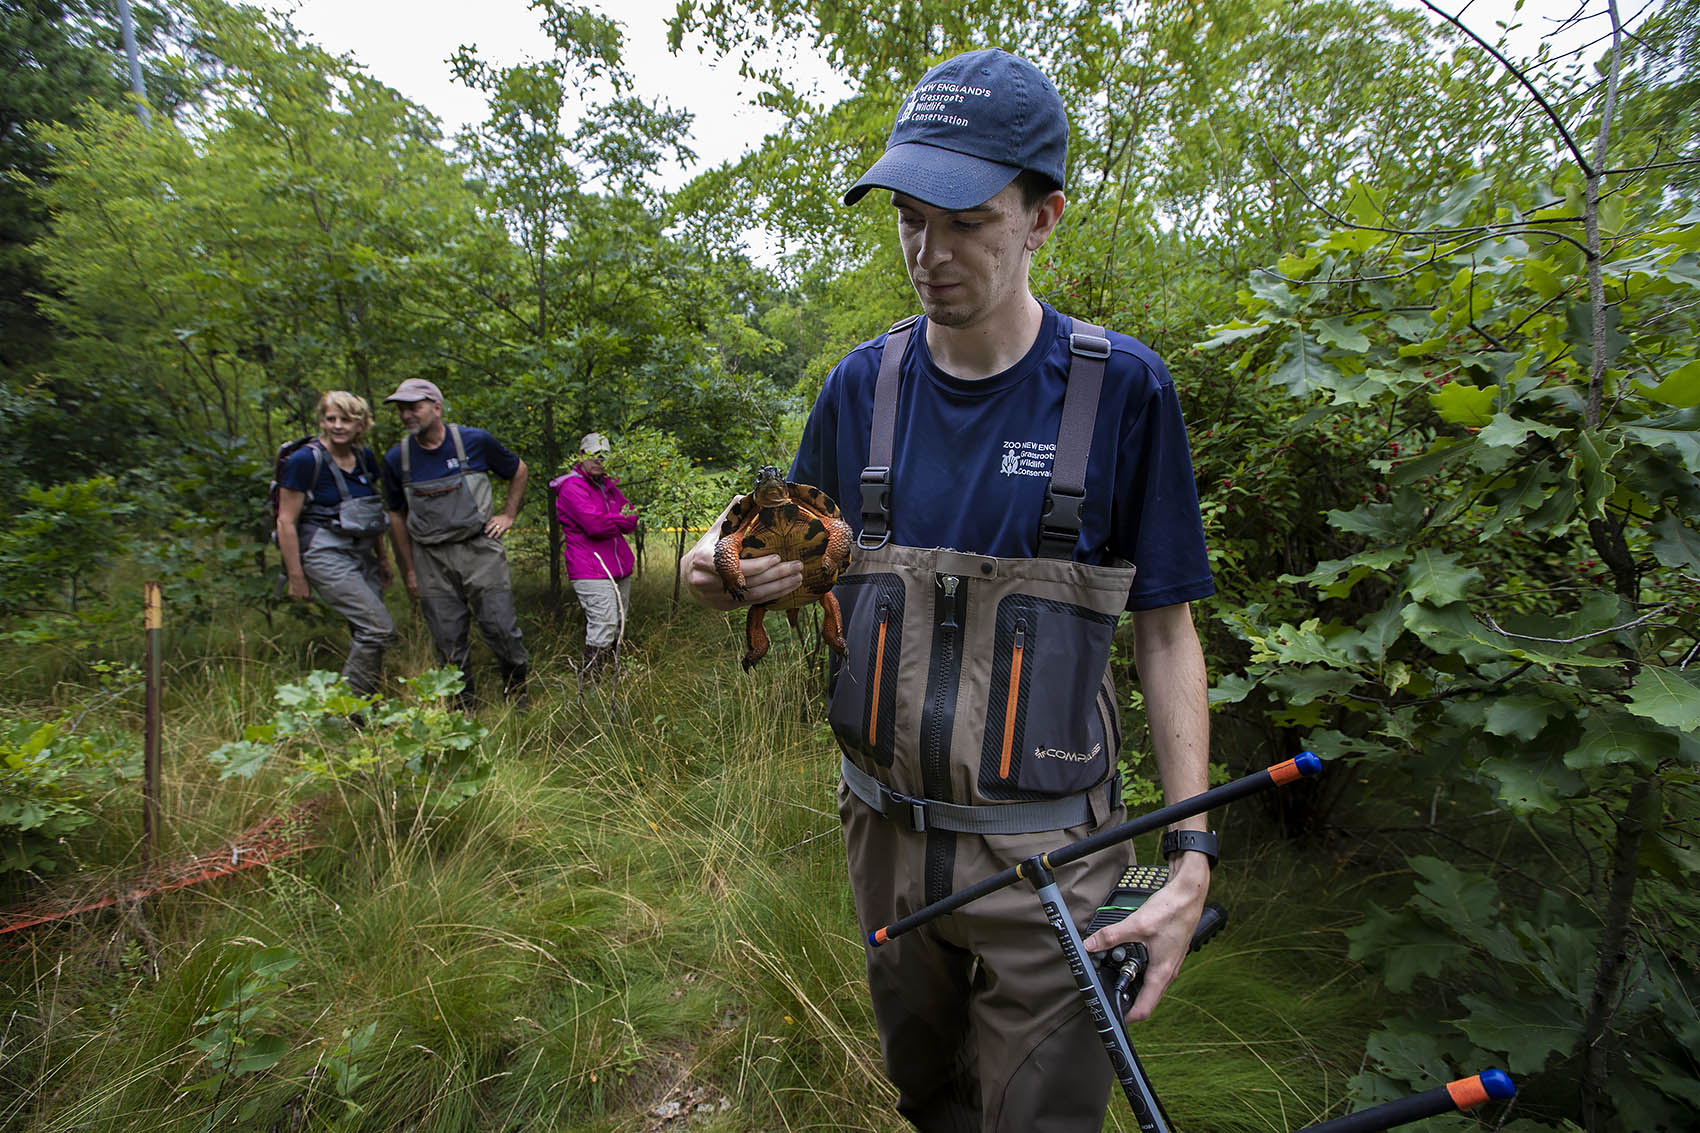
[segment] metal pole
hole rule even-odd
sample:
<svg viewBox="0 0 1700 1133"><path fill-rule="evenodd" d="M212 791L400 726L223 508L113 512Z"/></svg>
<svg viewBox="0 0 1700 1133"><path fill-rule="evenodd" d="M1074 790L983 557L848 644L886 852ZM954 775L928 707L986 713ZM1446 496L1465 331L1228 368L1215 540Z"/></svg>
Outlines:
<svg viewBox="0 0 1700 1133"><path fill-rule="evenodd" d="M142 76L130 0L118 0L118 5L123 43L126 52L132 92L137 96L136 109L139 118L145 126L151 124L151 115Z"/></svg>
<svg viewBox="0 0 1700 1133"><path fill-rule="evenodd" d="M161 710L160 637L163 601L161 583L154 581L144 583L146 676L145 727L144 738L143 827L144 857L151 863L160 826L159 780L160 776Z"/></svg>
<svg viewBox="0 0 1700 1133"><path fill-rule="evenodd" d="M1042 855L1036 855L1023 863L1023 876L1033 884L1047 918L1057 936L1065 958L1110 1061L1114 1075L1122 1087L1141 1133L1170 1133L1172 1126L1121 1025L1117 1005L1105 990L1055 880Z"/></svg>

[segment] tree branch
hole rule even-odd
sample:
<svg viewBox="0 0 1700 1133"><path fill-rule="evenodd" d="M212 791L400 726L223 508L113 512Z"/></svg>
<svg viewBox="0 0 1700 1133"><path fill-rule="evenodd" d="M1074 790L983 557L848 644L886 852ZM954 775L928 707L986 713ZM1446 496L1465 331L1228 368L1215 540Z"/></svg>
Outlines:
<svg viewBox="0 0 1700 1133"><path fill-rule="evenodd" d="M1500 626L1491 615L1485 613L1477 619L1498 634L1514 639L1554 644L1572 644L1587 640L1611 635L1647 623L1672 607L1670 602L1656 608L1645 615L1630 622L1597 631L1566 638L1542 637L1515 633Z"/></svg>
<svg viewBox="0 0 1700 1133"><path fill-rule="evenodd" d="M1429 0L1421 0L1426 7L1456 27L1486 51L1508 71L1528 90L1558 131L1584 174L1592 176L1594 172L1557 113L1522 70L1453 15L1441 9Z"/></svg>

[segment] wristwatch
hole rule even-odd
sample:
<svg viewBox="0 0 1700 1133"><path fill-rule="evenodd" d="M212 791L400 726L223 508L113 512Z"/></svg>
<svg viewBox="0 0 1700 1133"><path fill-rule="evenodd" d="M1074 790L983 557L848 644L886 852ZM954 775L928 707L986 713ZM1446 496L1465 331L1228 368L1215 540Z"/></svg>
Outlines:
<svg viewBox="0 0 1700 1133"><path fill-rule="evenodd" d="M1164 834L1160 843L1160 855L1165 861L1182 852L1195 851L1205 854L1212 871L1217 862L1219 849L1218 835L1213 831L1177 830L1171 829Z"/></svg>

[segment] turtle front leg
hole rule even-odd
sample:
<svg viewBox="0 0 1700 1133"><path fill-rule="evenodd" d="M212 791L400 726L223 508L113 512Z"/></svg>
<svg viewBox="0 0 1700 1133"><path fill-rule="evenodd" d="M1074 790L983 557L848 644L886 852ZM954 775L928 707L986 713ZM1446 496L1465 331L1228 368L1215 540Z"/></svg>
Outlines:
<svg viewBox="0 0 1700 1133"><path fill-rule="evenodd" d="M717 541L714 553L715 568L729 594L736 601L743 601L747 590L747 583L741 568L741 553L743 548L744 534L742 529Z"/></svg>
<svg viewBox="0 0 1700 1133"><path fill-rule="evenodd" d="M841 610L835 595L829 592L821 598L823 610L822 636L833 650L841 656L847 656L847 643L844 635Z"/></svg>
<svg viewBox="0 0 1700 1133"><path fill-rule="evenodd" d="M849 524L841 519L826 518L824 522L828 532L828 543L823 558L827 568L826 572L829 578L836 580L838 574L850 563L853 538Z"/></svg>
<svg viewBox="0 0 1700 1133"><path fill-rule="evenodd" d="M764 627L764 618L767 607L764 603L750 607L747 615L746 630L747 651L742 660L743 671L747 672L767 654L770 643Z"/></svg>

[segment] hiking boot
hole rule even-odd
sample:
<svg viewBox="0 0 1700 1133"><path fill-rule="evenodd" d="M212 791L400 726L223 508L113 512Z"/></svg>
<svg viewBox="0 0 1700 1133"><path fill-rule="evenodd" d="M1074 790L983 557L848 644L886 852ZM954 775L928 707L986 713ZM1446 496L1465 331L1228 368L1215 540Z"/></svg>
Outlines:
<svg viewBox="0 0 1700 1133"><path fill-rule="evenodd" d="M529 708L529 698L527 688L528 665L522 663L504 674L504 698L518 708Z"/></svg>

